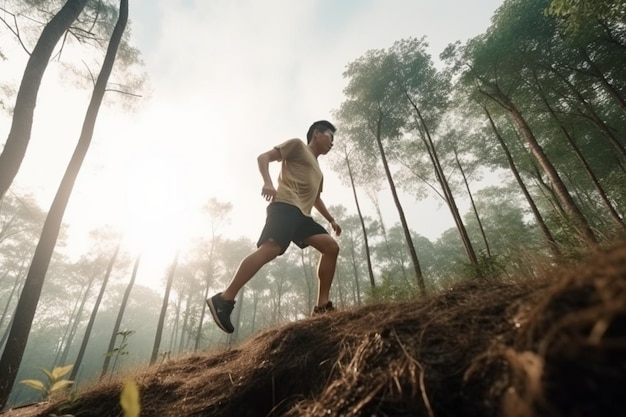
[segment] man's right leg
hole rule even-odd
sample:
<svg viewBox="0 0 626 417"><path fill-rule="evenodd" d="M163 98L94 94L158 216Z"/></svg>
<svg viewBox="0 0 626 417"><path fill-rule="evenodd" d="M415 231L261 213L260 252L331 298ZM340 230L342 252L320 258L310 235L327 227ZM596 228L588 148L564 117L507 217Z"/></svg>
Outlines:
<svg viewBox="0 0 626 417"><path fill-rule="evenodd" d="M271 240L267 240L254 252L247 256L240 264L234 276L226 289L222 294L222 299L233 301L239 291L263 266L281 254L282 250L279 244Z"/></svg>
<svg viewBox="0 0 626 417"><path fill-rule="evenodd" d="M249 255L242 261L233 278L225 291L217 294L207 300L207 304L216 323L221 329L228 333L234 332L234 327L230 320L230 315L234 308L234 299L241 288L258 272L260 268L279 255L282 251L280 245L273 241L267 240L254 252Z"/></svg>

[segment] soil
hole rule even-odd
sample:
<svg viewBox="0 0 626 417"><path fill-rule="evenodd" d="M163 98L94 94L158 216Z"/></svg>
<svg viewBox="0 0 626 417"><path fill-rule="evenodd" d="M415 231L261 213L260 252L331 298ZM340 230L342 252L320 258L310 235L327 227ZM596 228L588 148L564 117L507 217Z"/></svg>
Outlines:
<svg viewBox="0 0 626 417"><path fill-rule="evenodd" d="M139 371L134 377L141 390L141 417L220 416L252 417L351 416L501 417L626 416L626 243L595 252L574 266L549 268L541 278L519 282L467 282L413 302L376 304L306 319L260 333L246 342L226 350L193 355ZM81 392L76 403L59 413L63 399L3 412L2 417L47 417L53 414L68 414L78 417L117 417L123 415L119 402L123 380L96 385Z"/></svg>

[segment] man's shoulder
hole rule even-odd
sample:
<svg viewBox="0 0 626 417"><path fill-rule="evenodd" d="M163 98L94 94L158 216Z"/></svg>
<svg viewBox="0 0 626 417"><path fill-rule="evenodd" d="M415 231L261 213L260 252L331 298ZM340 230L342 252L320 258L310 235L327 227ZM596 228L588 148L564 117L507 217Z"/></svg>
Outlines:
<svg viewBox="0 0 626 417"><path fill-rule="evenodd" d="M293 138L285 141L280 144L275 146L274 148L280 151L283 157L291 155L295 152L299 152L307 146L301 139L297 138Z"/></svg>
<svg viewBox="0 0 626 417"><path fill-rule="evenodd" d="M285 141L280 144L275 146L275 148L282 148L288 146L296 147L297 146L306 145L303 140L302 140L298 138L293 138Z"/></svg>

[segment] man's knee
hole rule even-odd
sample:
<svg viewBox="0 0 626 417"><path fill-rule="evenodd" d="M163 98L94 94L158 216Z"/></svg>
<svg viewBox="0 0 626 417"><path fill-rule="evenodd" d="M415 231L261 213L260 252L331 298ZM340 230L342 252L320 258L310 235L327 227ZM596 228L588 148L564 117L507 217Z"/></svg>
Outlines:
<svg viewBox="0 0 626 417"><path fill-rule="evenodd" d="M333 256L336 257L338 256L340 249L340 248L337 242L334 238L331 237L330 240L328 247L328 254Z"/></svg>
<svg viewBox="0 0 626 417"><path fill-rule="evenodd" d="M280 245L276 242L272 240L268 240L262 244L258 249L259 252L261 252L268 262L274 259L280 255L283 251Z"/></svg>
<svg viewBox="0 0 626 417"><path fill-rule="evenodd" d="M337 242L334 238L329 235L323 234L313 236L306 242L315 248L324 255L335 257L337 257L339 252L339 246Z"/></svg>

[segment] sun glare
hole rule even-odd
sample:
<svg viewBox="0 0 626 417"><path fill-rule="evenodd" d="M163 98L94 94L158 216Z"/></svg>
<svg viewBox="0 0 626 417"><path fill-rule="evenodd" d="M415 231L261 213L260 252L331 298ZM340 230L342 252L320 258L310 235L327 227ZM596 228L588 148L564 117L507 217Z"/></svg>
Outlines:
<svg viewBox="0 0 626 417"><path fill-rule="evenodd" d="M126 184L126 222L125 229L127 242L133 248L145 256L168 257L184 244L192 231L192 208L188 200L180 173L176 166L171 161L164 158L152 157L146 157L129 171Z"/></svg>

